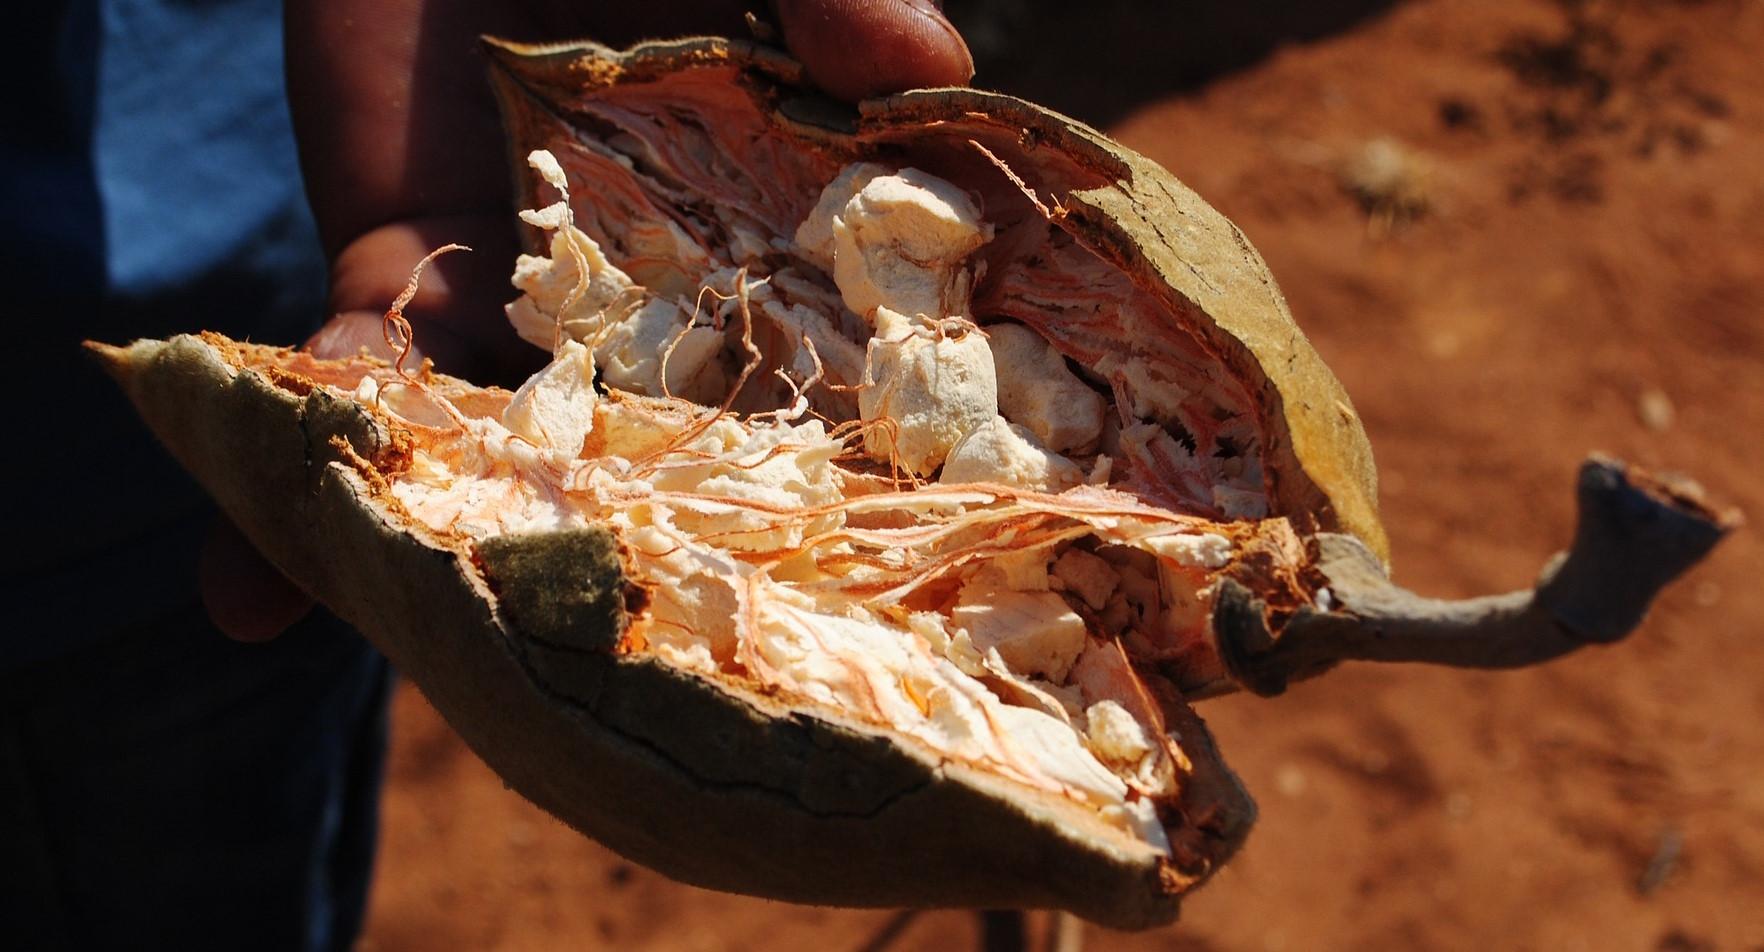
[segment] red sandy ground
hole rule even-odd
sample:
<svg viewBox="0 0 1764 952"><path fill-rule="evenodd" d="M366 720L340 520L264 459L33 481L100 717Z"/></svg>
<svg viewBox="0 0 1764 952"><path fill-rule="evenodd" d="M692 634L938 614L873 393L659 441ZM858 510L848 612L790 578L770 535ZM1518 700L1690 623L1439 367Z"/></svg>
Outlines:
<svg viewBox="0 0 1764 952"><path fill-rule="evenodd" d="M1347 33L1290 49L1195 94L1141 108L1111 131L1169 167L1239 223L1264 253L1300 320L1358 402L1380 460L1398 580L1425 593L1456 597L1523 586L1570 532L1573 469L1589 449L1691 474L1754 520L1665 598L1631 641L1527 672L1493 674L1352 665L1272 701L1238 696L1202 706L1226 753L1262 804L1262 818L1240 858L1189 901L1181 924L1139 936L1087 930L1090 949L1764 949L1764 644L1759 522L1764 510L1764 4L1753 0L1587 2L1578 32L1565 2L1426 0L1401 5ZM620 860L504 790L412 690L399 695L381 864L367 949L862 949L893 915L795 907L685 888ZM913 918L890 949L975 948L973 916L943 911ZM1377 139L1396 143L1399 188L1356 198L1343 171Z"/></svg>

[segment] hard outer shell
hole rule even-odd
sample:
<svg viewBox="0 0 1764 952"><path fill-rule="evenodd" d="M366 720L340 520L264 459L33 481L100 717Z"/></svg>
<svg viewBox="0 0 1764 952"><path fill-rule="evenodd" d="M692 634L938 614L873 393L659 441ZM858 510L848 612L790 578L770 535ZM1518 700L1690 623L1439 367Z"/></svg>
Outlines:
<svg viewBox="0 0 1764 952"><path fill-rule="evenodd" d="M861 725L791 713L780 704L642 657L609 652L625 624L628 594L617 540L602 530L505 537L475 547L414 529L387 506L377 465L399 456L399 438L367 410L295 376L241 368L248 346L205 334L93 349L173 455L197 477L251 541L287 576L361 630L418 686L463 738L510 786L566 822L635 861L696 885L790 901L857 906L1060 907L1116 928L1141 928L1173 920L1180 894L1221 863L1240 842L1255 809L1216 756L1200 721L1175 704L1171 721L1196 769L1185 786L1181 812L1199 819L1173 828L1178 864L1062 799L1028 796L1013 785L891 742Z"/></svg>
<svg viewBox="0 0 1764 952"><path fill-rule="evenodd" d="M537 46L488 41L522 207L542 206L534 177L523 170L527 152L554 142L559 124L569 126L571 105L625 84L647 84L686 71L737 68L770 130L800 140L802 149L824 149L849 157L865 157L879 147L925 138L982 138L1010 144L1021 153L1018 170L1033 179L1036 168L1064 168L1041 188L1065 210L1055 223L1166 304L1211 356L1247 388L1260 413L1274 514L1292 517L1301 528L1350 533L1387 561L1389 545L1378 515L1376 471L1368 439L1346 392L1298 327L1264 261L1238 228L1162 167L1078 121L1008 95L964 88L914 90L861 104L857 111L802 93L800 66L771 49L718 37L647 43L622 52L590 43ZM1077 180L1096 185L1061 187Z"/></svg>

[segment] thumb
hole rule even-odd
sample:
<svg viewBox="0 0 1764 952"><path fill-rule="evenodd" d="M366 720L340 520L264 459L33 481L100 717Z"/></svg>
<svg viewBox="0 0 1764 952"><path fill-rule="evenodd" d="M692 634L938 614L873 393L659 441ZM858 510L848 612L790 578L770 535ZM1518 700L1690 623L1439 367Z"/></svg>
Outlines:
<svg viewBox="0 0 1764 952"><path fill-rule="evenodd" d="M973 77L974 63L968 48L935 0L772 0L786 47L803 65L811 79L831 96L854 101L917 87L963 85Z"/></svg>

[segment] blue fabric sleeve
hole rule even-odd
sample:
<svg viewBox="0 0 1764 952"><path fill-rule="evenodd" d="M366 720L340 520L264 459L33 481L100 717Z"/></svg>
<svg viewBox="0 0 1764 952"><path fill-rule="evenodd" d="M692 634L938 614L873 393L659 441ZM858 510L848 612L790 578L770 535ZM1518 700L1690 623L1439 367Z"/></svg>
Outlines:
<svg viewBox="0 0 1764 952"><path fill-rule="evenodd" d="M155 443L111 385L79 351L82 338L112 342L207 329L265 342L299 344L322 320L326 267L303 193L284 89L280 0L75 0L26 5L18 14L38 42L21 43L0 96L6 131L0 142L0 266L13 301L15 353L24 359L12 380L29 406L11 437L36 465L9 467L0 515L10 537L3 557L5 596L23 612L0 645L0 670L58 652L182 605L193 591L195 552L211 512L202 494Z"/></svg>

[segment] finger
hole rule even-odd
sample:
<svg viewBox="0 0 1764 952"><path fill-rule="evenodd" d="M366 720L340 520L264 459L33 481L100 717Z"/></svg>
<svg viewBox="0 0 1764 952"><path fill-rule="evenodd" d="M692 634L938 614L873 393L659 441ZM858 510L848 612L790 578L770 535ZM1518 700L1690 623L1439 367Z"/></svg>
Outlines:
<svg viewBox="0 0 1764 952"><path fill-rule="evenodd" d="M853 101L917 87L963 85L971 79L975 68L970 52L955 28L932 0L774 0L773 6L787 47L803 64L811 79L831 96Z"/></svg>
<svg viewBox="0 0 1764 952"><path fill-rule="evenodd" d="M389 344L385 332L383 312L356 310L337 314L306 341L304 348L321 359L337 359L354 357L363 353L388 361L397 361L401 352ZM429 348L437 348L445 352L454 349L434 339L436 328L426 326L420 343L413 340L404 360L405 369L414 371L425 358L430 358Z"/></svg>
<svg viewBox="0 0 1764 952"><path fill-rule="evenodd" d="M402 310L413 329L413 351L405 366L413 371L424 357L432 358L439 370L487 384L519 380L536 368L532 360L542 352L520 341L508 328L503 305L517 294L509 284L509 269L518 249L513 215L505 212L492 215L435 217L372 228L343 249L333 264L330 303L334 318L306 343L319 357L353 357L364 345L373 355L392 360L398 351L387 344L380 319L406 286L415 265L436 248L449 243L465 244L474 250L435 258L422 272L416 294Z"/></svg>
<svg viewBox="0 0 1764 952"><path fill-rule="evenodd" d="M386 222L445 213L506 213L511 201L501 126L478 46L481 34L529 42L592 38L620 46L642 37L720 33L739 36L747 3L736 0L648 0L641 4L555 0L491 3L480 0L289 0L284 4L289 98L308 192L326 249L334 255L356 237Z"/></svg>
<svg viewBox="0 0 1764 952"><path fill-rule="evenodd" d="M474 3L469 0L287 0L285 17L289 95L309 198L327 251L335 256L349 241L386 222L438 213L505 210L506 171L495 107L476 50L478 33L507 34L519 19L509 5Z"/></svg>
<svg viewBox="0 0 1764 952"><path fill-rule="evenodd" d="M198 560L198 584L202 601L212 623L227 636L239 641L256 643L271 640L304 617L313 608L313 602L259 554L232 523L223 517L215 521Z"/></svg>

